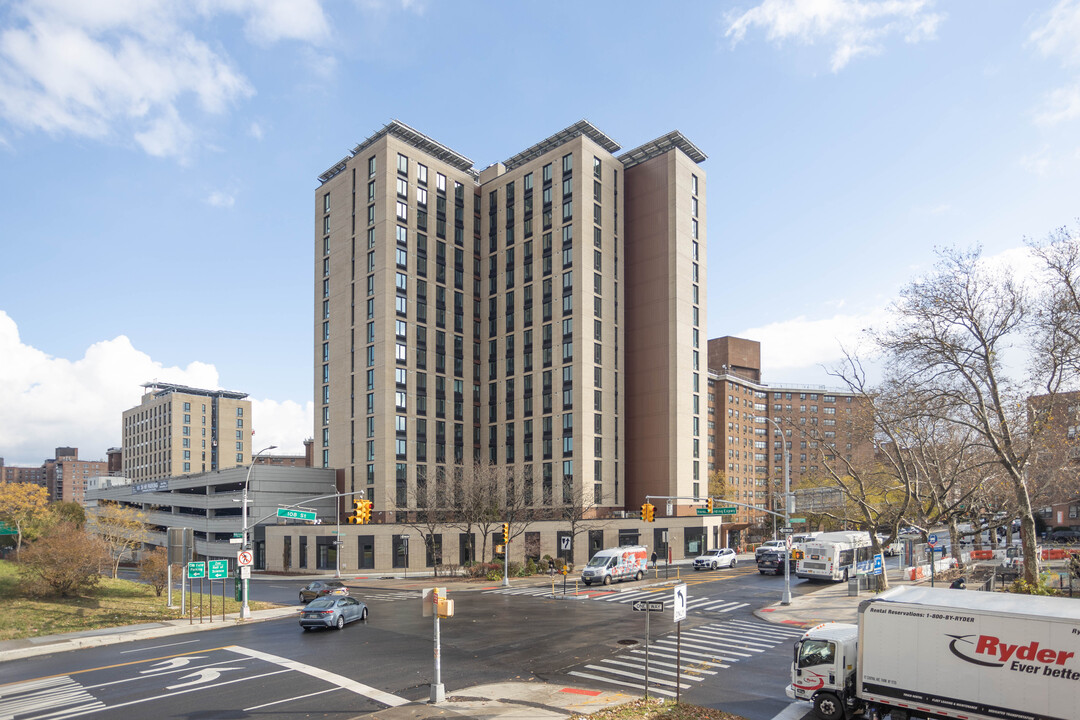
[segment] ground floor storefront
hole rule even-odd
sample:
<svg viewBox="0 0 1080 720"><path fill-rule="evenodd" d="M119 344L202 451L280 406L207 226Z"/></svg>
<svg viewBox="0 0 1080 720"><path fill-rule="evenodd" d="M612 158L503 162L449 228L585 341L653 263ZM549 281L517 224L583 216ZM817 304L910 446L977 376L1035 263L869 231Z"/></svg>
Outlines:
<svg viewBox="0 0 1080 720"><path fill-rule="evenodd" d="M420 525L397 523L360 525L282 525L266 527L260 563L268 572L300 572L339 569L346 572L430 572L437 568L452 571L471 562L502 560L503 534L502 522L467 528L457 525ZM717 516L665 518L663 522L648 523L638 520L598 520L571 524L558 521L540 521L511 526L511 539L508 545L508 559L514 563L539 562L545 558L559 559L570 565L583 566L598 550L623 545L643 545L659 559L679 560L694 557L709 549L728 546L728 529Z"/></svg>

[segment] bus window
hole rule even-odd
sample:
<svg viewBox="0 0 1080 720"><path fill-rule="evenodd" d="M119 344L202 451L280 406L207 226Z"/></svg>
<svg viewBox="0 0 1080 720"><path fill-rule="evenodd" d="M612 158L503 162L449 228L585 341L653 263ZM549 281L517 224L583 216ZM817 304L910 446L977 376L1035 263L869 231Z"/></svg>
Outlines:
<svg viewBox="0 0 1080 720"><path fill-rule="evenodd" d="M845 549L840 551L838 565L841 567L849 566L853 564L854 553L854 549Z"/></svg>

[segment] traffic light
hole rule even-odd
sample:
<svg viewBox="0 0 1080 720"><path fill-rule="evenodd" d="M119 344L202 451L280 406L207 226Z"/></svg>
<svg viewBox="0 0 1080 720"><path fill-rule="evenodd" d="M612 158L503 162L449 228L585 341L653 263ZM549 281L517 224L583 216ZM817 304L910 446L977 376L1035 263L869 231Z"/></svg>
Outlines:
<svg viewBox="0 0 1080 720"><path fill-rule="evenodd" d="M508 544L510 537L510 529L509 523L502 523L503 540L504 544Z"/></svg>
<svg viewBox="0 0 1080 720"><path fill-rule="evenodd" d="M373 503L369 500L361 500L360 503L359 522L362 524L366 524L370 522Z"/></svg>
<svg viewBox="0 0 1080 720"><path fill-rule="evenodd" d="M706 508L708 513L711 514L714 510L714 503L713 498L709 497L706 502Z"/></svg>
<svg viewBox="0 0 1080 720"><path fill-rule="evenodd" d="M364 504L366 502L362 500L354 500L353 502L354 508L352 514L349 515L347 520L348 524L361 524L365 521L362 520Z"/></svg>
<svg viewBox="0 0 1080 720"><path fill-rule="evenodd" d="M647 522L654 522L655 514L655 506L647 502L641 506L641 519Z"/></svg>

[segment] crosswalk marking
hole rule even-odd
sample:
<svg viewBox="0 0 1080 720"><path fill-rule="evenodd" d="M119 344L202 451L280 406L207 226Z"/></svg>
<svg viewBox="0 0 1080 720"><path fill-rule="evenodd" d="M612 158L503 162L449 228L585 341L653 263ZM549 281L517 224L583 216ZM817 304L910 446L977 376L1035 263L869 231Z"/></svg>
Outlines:
<svg viewBox="0 0 1080 720"><path fill-rule="evenodd" d="M669 588L620 591L607 590L581 591L569 594L579 599L611 603L627 604L641 600L647 600L655 602L663 602L665 609L671 609L673 604ZM726 613L748 607L749 603L705 597L690 598L687 604L687 610L705 613ZM524 596L548 598L554 597L550 588L538 587L528 588L501 588L482 591L488 594L497 594L513 596ZM557 590L555 596L563 594Z"/></svg>
<svg viewBox="0 0 1080 720"><path fill-rule="evenodd" d="M363 601L370 600L390 601L420 599L423 593L412 591L381 591L383 592L363 593L355 593L355 597Z"/></svg>
<svg viewBox="0 0 1080 720"><path fill-rule="evenodd" d="M76 682L67 676L57 677L11 684L0 688L0 718L11 718L17 715L24 715L48 710L53 711L47 715L38 717L62 718L68 715L96 710L105 708L105 704L88 693Z"/></svg>
<svg viewBox="0 0 1080 720"><path fill-rule="evenodd" d="M673 697L676 683L682 688L689 688L738 662L781 645L802 635L803 630L736 618L702 625L681 633L681 643L673 632L654 639L648 649L649 675L649 693ZM571 676L607 684L642 689L645 681L646 649L640 647L620 652L614 656L569 672Z"/></svg>

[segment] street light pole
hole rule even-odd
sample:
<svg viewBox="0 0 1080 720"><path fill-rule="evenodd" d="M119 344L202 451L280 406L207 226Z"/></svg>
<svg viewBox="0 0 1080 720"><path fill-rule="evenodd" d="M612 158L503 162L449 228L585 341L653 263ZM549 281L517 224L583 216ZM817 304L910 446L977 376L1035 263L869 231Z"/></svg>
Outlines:
<svg viewBox="0 0 1080 720"><path fill-rule="evenodd" d="M251 550L248 539L249 530L247 521L248 511L248 488L253 469L259 456L268 451L276 448L277 446L272 445L261 450L253 457L245 478L242 499L242 531L243 539L242 549ZM242 585L242 604L240 614L240 619L247 619L251 617L251 613L249 605L249 579L244 577Z"/></svg>
<svg viewBox="0 0 1080 720"><path fill-rule="evenodd" d="M770 422L776 427L781 439L781 445L784 455L784 494L783 498L784 510L784 531L786 551L784 557L784 571L785 581L781 604L786 606L791 604L790 571L790 565L792 550L790 544L791 533L789 500L790 496L790 473L789 454L782 429L775 419L770 418Z"/></svg>

